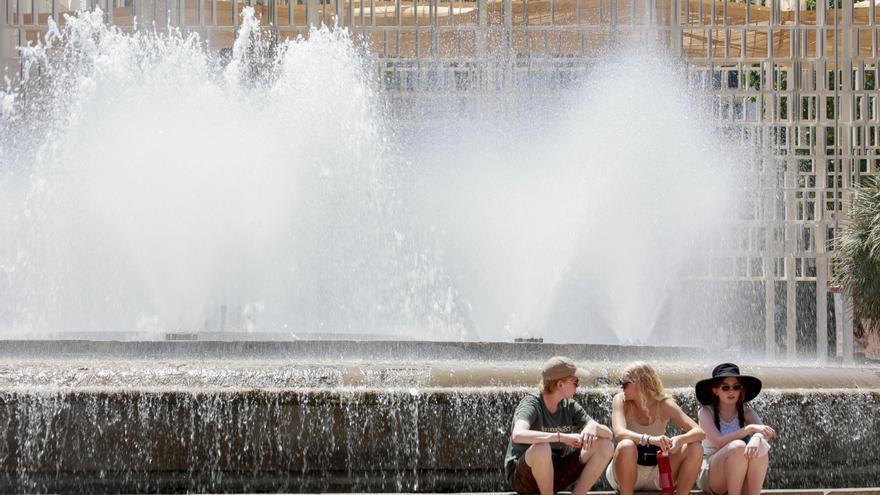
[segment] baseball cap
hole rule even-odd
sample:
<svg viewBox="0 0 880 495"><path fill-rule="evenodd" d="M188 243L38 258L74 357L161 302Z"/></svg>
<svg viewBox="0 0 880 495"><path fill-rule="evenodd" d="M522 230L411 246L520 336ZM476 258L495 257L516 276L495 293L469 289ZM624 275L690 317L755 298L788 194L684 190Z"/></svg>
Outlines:
<svg viewBox="0 0 880 495"><path fill-rule="evenodd" d="M588 377L586 371L577 367L573 361L569 358L561 356L557 356L551 358L545 362L542 368L542 378L546 381L561 379L571 376Z"/></svg>

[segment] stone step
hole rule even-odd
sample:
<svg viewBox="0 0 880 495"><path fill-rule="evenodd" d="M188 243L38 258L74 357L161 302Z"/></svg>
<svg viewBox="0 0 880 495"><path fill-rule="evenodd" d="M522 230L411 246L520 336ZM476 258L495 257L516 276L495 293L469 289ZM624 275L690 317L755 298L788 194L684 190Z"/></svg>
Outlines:
<svg viewBox="0 0 880 495"><path fill-rule="evenodd" d="M795 490L777 489L763 490L761 495L880 495L880 487L871 487L867 488L813 489ZM477 492L471 493L443 494L446 495L500 495L505 492ZM588 495L617 495L617 491L591 491ZM663 495L662 492L635 492L639 495ZM694 489L690 494L695 495L703 494L702 492ZM411 495L409 494L392 494L373 494L376 495ZM353 495L351 494L322 494L325 495ZM420 494L423 495L440 495L438 494Z"/></svg>
<svg viewBox="0 0 880 495"><path fill-rule="evenodd" d="M822 488L797 490L775 489L763 490L761 495L880 495L880 487L870 487L866 488L849 488L827 489ZM469 492L465 493L443 494L444 495L512 495L512 492ZM588 495L617 495L617 491L591 491ZM664 495L660 492L636 492L637 495ZM369 494L372 495L411 495L413 494L390 493L385 493L381 494ZM356 495L349 493L325 493L324 495ZM702 491L693 490L690 495L702 495ZM419 495L441 495L424 493ZM287 494L290 495L298 495L296 494Z"/></svg>

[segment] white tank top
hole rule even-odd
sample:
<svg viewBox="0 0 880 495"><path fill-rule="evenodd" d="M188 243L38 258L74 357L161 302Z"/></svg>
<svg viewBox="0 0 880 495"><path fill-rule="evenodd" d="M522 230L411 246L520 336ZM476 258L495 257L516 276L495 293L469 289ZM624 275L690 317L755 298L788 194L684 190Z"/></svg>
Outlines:
<svg viewBox="0 0 880 495"><path fill-rule="evenodd" d="M719 429L721 436L725 436L738 430L742 427L737 416L730 422L726 422L719 417ZM709 442L708 438L704 438L702 443L704 450L704 455L708 456L713 454L718 450Z"/></svg>

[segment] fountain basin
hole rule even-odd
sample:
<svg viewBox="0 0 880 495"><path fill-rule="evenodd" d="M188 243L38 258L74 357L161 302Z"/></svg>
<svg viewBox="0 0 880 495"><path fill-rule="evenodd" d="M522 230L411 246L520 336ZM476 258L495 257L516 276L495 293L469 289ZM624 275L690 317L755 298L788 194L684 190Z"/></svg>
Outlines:
<svg viewBox="0 0 880 495"><path fill-rule="evenodd" d="M91 491L103 492L189 491L506 491L502 467L512 412L522 395L533 389L541 358L575 348L536 344L510 348L503 344L393 344L391 352L421 348L423 352L377 361L367 345L358 352L334 346L335 354L323 357L304 352L301 346L264 347L262 343L232 343L247 352L231 353L224 359L213 353L231 349L218 343L83 343L62 357L45 357L49 344L30 342L30 353L24 344L3 347L0 369L0 492ZM781 438L774 444L766 487L785 489L877 486L880 474L872 446L880 443L880 378L875 368L807 368L749 365L744 369L763 378L766 388L753 404L767 423L778 429ZM588 359L589 348L576 355L593 377L577 397L597 420L608 424L613 381L624 362L617 359ZM708 374L713 363L679 356L681 361L655 359L665 382L688 414L695 415L697 405L690 384ZM435 346L463 350L452 358L423 350ZM628 355L648 357L653 351L630 347ZM110 350L106 355L90 353L98 348ZM163 352L146 352L159 344Z"/></svg>

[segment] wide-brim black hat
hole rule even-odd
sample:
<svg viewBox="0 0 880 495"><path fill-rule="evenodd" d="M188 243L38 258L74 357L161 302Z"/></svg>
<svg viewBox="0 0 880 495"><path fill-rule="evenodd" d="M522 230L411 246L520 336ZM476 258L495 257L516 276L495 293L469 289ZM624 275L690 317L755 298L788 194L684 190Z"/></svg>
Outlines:
<svg viewBox="0 0 880 495"><path fill-rule="evenodd" d="M713 402L713 393L711 389L718 378L736 377L745 388L745 393L744 402L752 401L760 392L762 387L762 381L756 377L745 375L741 375L738 366L732 363L722 363L714 368L712 372L712 377L697 382L695 389L697 398L700 403L704 405L711 405Z"/></svg>

